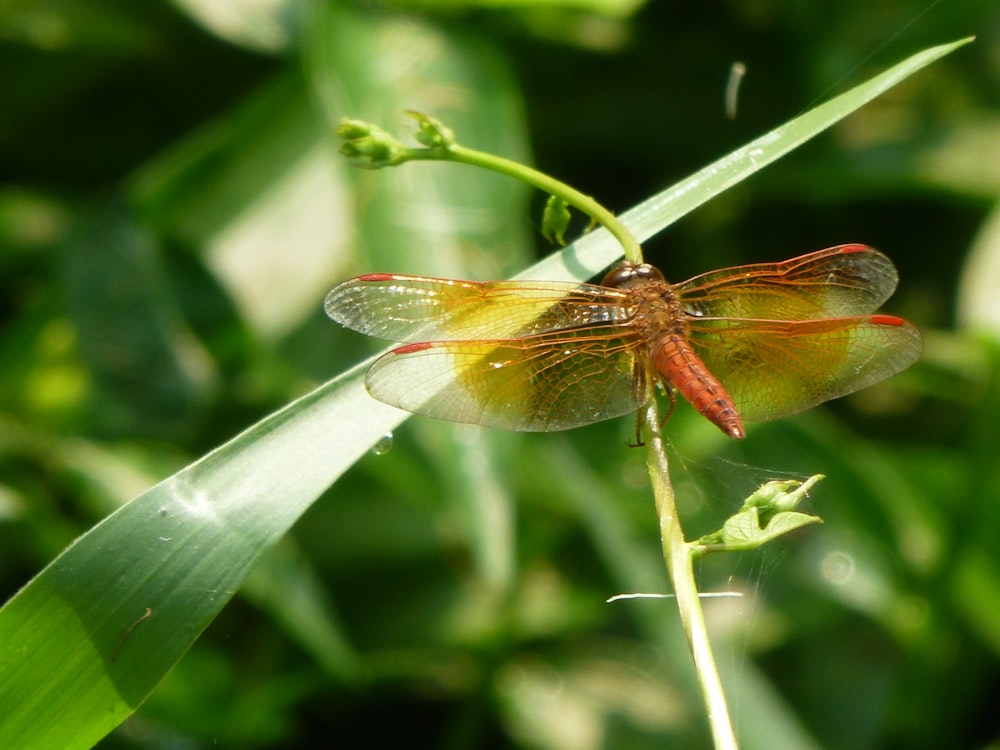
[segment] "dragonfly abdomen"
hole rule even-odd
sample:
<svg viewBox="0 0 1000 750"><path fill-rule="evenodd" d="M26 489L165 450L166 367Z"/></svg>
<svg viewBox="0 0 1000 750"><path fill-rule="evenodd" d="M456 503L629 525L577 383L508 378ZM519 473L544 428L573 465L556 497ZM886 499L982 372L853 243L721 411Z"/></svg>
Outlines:
<svg viewBox="0 0 1000 750"><path fill-rule="evenodd" d="M730 395L693 350L685 337L678 333L670 333L660 337L651 348L651 360L654 367L663 379L676 390L703 415L730 436L739 439L745 436L741 418Z"/></svg>

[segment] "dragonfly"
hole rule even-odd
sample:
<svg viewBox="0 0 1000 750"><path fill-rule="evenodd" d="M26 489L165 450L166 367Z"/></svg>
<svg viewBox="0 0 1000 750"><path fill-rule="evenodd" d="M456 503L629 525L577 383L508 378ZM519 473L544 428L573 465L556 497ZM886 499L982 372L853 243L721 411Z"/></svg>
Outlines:
<svg viewBox="0 0 1000 750"><path fill-rule="evenodd" d="M355 331L401 344L376 360L365 375L366 388L374 398L407 411L445 420L516 431L560 431L618 417L643 408L657 383L672 397L679 395L732 439L745 437L744 421L765 421L791 415L874 384L904 370L922 354L922 338L915 325L897 316L876 312L898 286L897 270L883 253L862 244L844 244L780 262L751 264L715 270L672 285L654 266L623 261L609 271L600 284L553 281L513 280L479 282L381 273L366 274L341 283L326 295L325 310L333 320Z"/></svg>

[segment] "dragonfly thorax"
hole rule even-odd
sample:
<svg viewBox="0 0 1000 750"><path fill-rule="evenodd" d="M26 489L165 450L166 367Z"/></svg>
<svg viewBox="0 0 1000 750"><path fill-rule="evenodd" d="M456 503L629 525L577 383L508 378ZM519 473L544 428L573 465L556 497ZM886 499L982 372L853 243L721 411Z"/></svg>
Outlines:
<svg viewBox="0 0 1000 750"><path fill-rule="evenodd" d="M659 280L650 278L642 282L637 279L625 290L631 299L635 311L634 320L648 344L655 347L657 341L665 336L672 335L686 336L688 332L688 318L675 291L661 276Z"/></svg>

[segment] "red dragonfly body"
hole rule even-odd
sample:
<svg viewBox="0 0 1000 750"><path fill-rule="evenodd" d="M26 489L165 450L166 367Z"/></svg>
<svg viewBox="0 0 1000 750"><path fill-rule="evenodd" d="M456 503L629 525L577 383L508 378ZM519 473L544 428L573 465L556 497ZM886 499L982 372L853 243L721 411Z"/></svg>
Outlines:
<svg viewBox="0 0 1000 750"><path fill-rule="evenodd" d="M672 286L653 266L622 263L607 274L601 285L537 281L474 282L385 274L369 274L341 283L328 294L325 305L328 315L345 326L366 334L406 343L377 360L365 377L369 392L378 399L407 410L438 418L521 431L552 431L572 428L632 412L644 404L650 378L658 378L734 439L744 437L743 421L766 420L792 414L883 380L912 364L923 350L920 334L909 322L895 316L873 313L894 291L898 276L890 260L876 250L860 245L843 245L778 263L756 264L713 271Z"/></svg>

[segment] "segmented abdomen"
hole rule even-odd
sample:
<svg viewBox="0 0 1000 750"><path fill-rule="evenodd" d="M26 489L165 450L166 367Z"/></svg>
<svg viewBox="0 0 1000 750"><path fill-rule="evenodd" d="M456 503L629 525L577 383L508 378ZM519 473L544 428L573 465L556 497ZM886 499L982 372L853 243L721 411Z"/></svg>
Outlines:
<svg viewBox="0 0 1000 750"><path fill-rule="evenodd" d="M651 359L656 371L703 415L730 436L739 439L745 435L741 419L731 397L723 386L708 369L691 347L684 335L673 333L659 338L652 348Z"/></svg>

